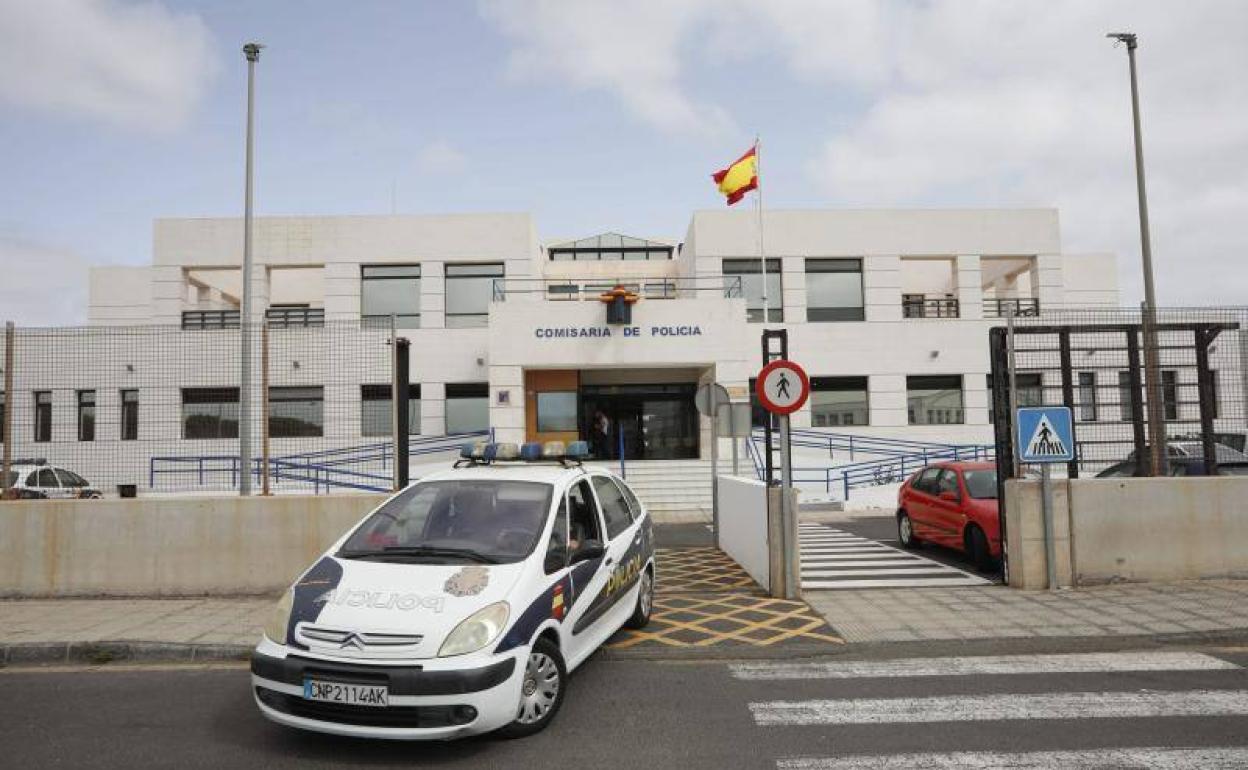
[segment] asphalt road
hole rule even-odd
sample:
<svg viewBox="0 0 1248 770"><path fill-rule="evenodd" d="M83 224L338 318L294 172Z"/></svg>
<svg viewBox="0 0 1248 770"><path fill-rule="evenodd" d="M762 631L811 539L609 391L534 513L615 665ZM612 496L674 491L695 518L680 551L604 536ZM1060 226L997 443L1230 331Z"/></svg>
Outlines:
<svg viewBox="0 0 1248 770"><path fill-rule="evenodd" d="M402 767L549 768L553 766L608 768L776 768L778 760L797 757L845 758L855 767L874 761L891 765L899 752L1012 752L1144 747L1216 747L1217 752L1248 752L1248 668L1248 653L1213 652L1213 657L1194 656L1221 669L1109 673L1028 673L892 676L892 667L847 678L818 678L802 668L784 678L736 679L729 664L593 659L573 677L561 714L546 732L517 742L483 738L444 744L374 742L304 733L265 722L252 704L245 668L186 669L0 670L0 764L7 768L233 768ZM1192 714L1068 718L1102 709L1177 708L1186 703ZM1058 708L1059 719L994 718L1041 707ZM935 708L937 722L905 723L905 715ZM1054 767L1079 765L1066 755L1054 760ZM1110 662L1139 661L1139 653L1125 653ZM1229 762L1248 761L1248 753L1233 753ZM1091 699L1073 706L1063 700L1072 697ZM779 661L782 671L803 661Z"/></svg>

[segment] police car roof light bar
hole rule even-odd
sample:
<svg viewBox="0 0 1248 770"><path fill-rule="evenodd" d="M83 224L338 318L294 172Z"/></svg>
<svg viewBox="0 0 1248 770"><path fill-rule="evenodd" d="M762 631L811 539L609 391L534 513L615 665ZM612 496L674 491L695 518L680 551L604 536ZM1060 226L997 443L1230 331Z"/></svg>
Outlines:
<svg viewBox="0 0 1248 770"><path fill-rule="evenodd" d="M520 448L521 459L530 462L542 459L542 445L537 442L526 442Z"/></svg>

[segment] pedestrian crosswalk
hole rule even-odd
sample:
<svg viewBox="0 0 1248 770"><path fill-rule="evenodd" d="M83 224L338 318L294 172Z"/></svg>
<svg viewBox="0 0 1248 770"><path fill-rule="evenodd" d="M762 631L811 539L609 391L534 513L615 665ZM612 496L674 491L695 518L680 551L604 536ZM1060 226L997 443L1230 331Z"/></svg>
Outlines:
<svg viewBox="0 0 1248 770"><path fill-rule="evenodd" d="M792 743L803 743L799 729L819 729L820 744L833 748L829 756L782 756L775 763L784 770L840 770L846 768L1033 768L1248 768L1248 673L1237 663L1207 654L1184 651L1127 652L1006 655L847 661L756 661L729 665L732 677L751 684L750 717L760 730L781 730ZM875 726L905 726L904 731L890 730L891 741L867 743L868 751L835 751L845 744L861 747ZM968 750L967 742L985 750Z"/></svg>
<svg viewBox="0 0 1248 770"><path fill-rule="evenodd" d="M802 589L898 588L932 586L965 586L990 584L989 579L905 551L822 524L807 522L800 525L799 536Z"/></svg>

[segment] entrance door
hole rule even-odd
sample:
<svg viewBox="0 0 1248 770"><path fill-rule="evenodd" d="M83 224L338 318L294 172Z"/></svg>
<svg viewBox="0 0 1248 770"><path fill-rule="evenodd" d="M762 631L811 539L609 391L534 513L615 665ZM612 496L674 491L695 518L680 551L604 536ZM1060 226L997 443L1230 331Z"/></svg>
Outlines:
<svg viewBox="0 0 1248 770"><path fill-rule="evenodd" d="M680 459L698 457L698 417L693 401L696 386L692 384L665 384L661 385L617 385L583 386L581 390L582 420L581 435L589 442L594 456L600 459L619 459L622 439L625 460ZM602 430L604 419L607 431Z"/></svg>

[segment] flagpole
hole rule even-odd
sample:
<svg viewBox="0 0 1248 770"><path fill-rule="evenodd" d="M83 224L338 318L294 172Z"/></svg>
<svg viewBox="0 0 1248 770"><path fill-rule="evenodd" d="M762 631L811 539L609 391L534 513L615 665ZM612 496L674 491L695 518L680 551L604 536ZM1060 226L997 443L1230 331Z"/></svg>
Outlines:
<svg viewBox="0 0 1248 770"><path fill-rule="evenodd" d="M756 134L755 147L755 175L757 180L756 191L756 206L758 221L758 235L760 260L762 280L763 324L769 323L769 303L763 220L763 205L761 179L761 141Z"/></svg>

